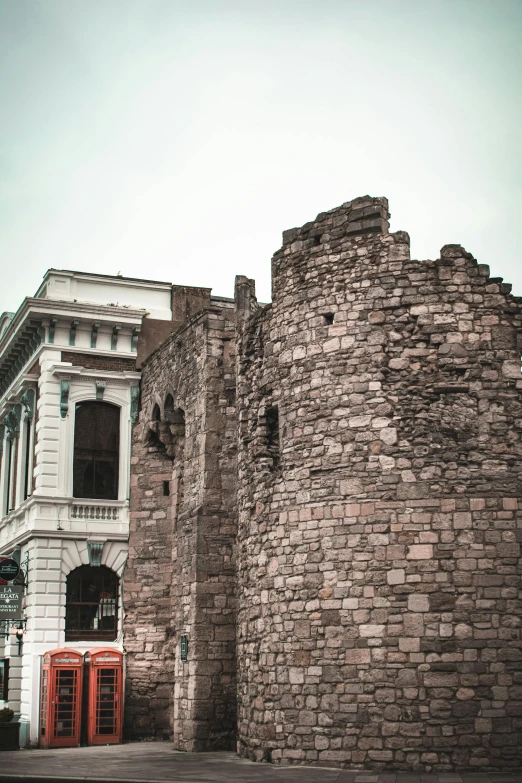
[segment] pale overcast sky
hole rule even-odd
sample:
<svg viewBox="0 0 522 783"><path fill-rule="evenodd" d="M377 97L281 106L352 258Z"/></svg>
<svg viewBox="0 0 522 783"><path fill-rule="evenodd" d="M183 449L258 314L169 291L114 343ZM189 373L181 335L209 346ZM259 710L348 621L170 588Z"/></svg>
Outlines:
<svg viewBox="0 0 522 783"><path fill-rule="evenodd" d="M47 268L54 267L165 280L181 284L211 286L215 294L232 296L235 273L256 278L259 299L270 297L270 258L281 243L281 232L362 194L389 197L392 229L409 231L414 258L436 258L443 243L460 243L522 295L520 240L522 104L522 2L518 0L43 0L0 0L0 254L3 284L0 289L0 311L17 309L25 295L33 295Z"/></svg>

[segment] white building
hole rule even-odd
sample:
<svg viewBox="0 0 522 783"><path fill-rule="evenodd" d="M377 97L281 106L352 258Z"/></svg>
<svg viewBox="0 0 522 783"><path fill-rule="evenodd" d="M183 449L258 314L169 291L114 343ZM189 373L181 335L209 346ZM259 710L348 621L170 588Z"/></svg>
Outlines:
<svg viewBox="0 0 522 783"><path fill-rule="evenodd" d="M184 304L176 300L176 289L185 297L193 295L164 283L49 269L34 298L26 298L15 314L5 313L0 319L0 554L18 557L28 578L23 611L25 628L20 652L13 628L0 636L0 669L10 674L0 693L0 707L9 706L21 720L21 745L38 743L40 666L42 653L54 648L71 647L81 652L99 646L122 648L120 581L127 553L130 446L131 426L138 409L140 375L136 368L138 340L144 317L151 326L149 350L174 328L173 309Z"/></svg>

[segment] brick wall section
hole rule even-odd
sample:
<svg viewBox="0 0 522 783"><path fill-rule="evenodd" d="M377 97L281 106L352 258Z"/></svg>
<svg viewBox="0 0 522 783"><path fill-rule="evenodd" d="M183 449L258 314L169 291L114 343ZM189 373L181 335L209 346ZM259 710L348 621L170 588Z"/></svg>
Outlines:
<svg viewBox="0 0 522 783"><path fill-rule="evenodd" d="M120 372L127 371L136 372L136 360L134 359L113 356L100 356L96 355L62 351L61 354L61 362L69 362L75 366L80 366L89 369L95 369L109 371L116 371Z"/></svg>
<svg viewBox="0 0 522 783"><path fill-rule="evenodd" d="M210 306L211 289L207 288L184 286L172 285L172 292L171 304L172 312L172 321L180 326L202 310Z"/></svg>
<svg viewBox="0 0 522 783"><path fill-rule="evenodd" d="M147 317L143 319L137 347L137 366L139 370L152 352L156 350L161 344L172 333L183 327L185 323L202 310L210 306L210 299L211 289L173 285L171 295L172 321L166 321Z"/></svg>
<svg viewBox="0 0 522 783"><path fill-rule="evenodd" d="M235 377L234 326L219 309L210 309L193 318L166 341L144 364L142 378L142 409L132 439L130 554L124 576L125 644L127 655L127 690L126 719L128 736L173 736L175 747L184 750L213 750L234 748L236 725L235 640L235 532L236 431L234 399ZM185 431L183 439L178 421L164 405L170 393L175 411L184 411ZM189 635L188 662L181 662L179 655L181 633ZM154 405L160 407L160 421L153 421ZM164 482L169 482L169 495L164 495Z"/></svg>
<svg viewBox="0 0 522 783"><path fill-rule="evenodd" d="M364 197L323 215L301 228L285 232L283 247L273 258L273 305L258 309L250 281L238 277L236 296L238 311L238 700L240 753L251 758L277 763L421 770L519 768L522 756L522 656L520 591L522 520L521 300L458 245L444 246L437 261L410 261L407 233L388 234L387 200ZM279 442L272 431L278 408Z"/></svg>

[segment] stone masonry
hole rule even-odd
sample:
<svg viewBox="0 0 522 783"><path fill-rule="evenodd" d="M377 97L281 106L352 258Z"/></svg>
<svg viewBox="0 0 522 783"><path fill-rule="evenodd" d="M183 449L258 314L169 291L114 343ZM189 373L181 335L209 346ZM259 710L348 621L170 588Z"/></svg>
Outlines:
<svg viewBox="0 0 522 783"><path fill-rule="evenodd" d="M142 410L133 434L130 552L124 577L125 647L127 654L126 726L129 737L173 737L177 748L185 750L232 749L235 738L236 708L235 661L235 576L234 553L236 526L235 503L236 461L234 324L224 310L208 307L170 337L148 358L142 384ZM182 663L176 649L182 634L189 636L189 660Z"/></svg>
<svg viewBox="0 0 522 783"><path fill-rule="evenodd" d="M253 281L237 277L235 319L226 310L207 308L169 338L143 365L141 415L134 432L131 553L125 577L128 725L133 735L173 735L176 747L190 749L228 747L235 737L236 691L238 751L244 756L271 763L414 770L505 769L520 767L522 755L522 641L521 637L522 443L522 301L459 245L445 245L437 261L410 261L408 234L389 232L387 199L363 197L319 216L312 222L284 233L282 249L273 256L273 304L261 307L256 302ZM181 633L189 635L189 662L178 660Z"/></svg>

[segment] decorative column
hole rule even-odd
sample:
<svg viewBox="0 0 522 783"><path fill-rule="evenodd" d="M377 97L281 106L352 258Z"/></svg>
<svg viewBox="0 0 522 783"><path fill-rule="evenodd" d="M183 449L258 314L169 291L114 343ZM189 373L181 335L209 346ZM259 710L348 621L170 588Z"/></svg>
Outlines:
<svg viewBox="0 0 522 783"><path fill-rule="evenodd" d="M6 515L15 508L16 501L15 488L17 468L18 447L18 443L20 431L21 405L17 403L4 419L4 423L7 433L6 438L8 442L8 446L6 450L6 458L5 471L6 477L3 489L3 515Z"/></svg>
<svg viewBox="0 0 522 783"><path fill-rule="evenodd" d="M19 453L20 455L20 469L17 478L17 503L19 504L25 501L32 493L32 478L34 462L34 425L36 394L34 389L30 388L25 391L20 401L22 408L23 432L21 436Z"/></svg>

